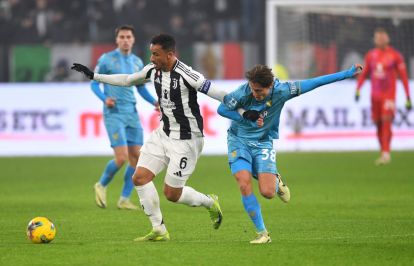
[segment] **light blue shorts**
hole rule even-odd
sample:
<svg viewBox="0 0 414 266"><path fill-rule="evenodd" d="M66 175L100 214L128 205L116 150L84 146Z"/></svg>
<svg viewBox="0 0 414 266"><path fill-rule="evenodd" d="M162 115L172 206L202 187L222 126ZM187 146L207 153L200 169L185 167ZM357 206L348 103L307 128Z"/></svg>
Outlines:
<svg viewBox="0 0 414 266"><path fill-rule="evenodd" d="M275 174L277 173L276 160L276 153L273 148L273 144L271 140L259 142L260 141L248 141L233 135L230 132L227 139L228 145L228 159L231 170L233 175L241 170L248 170L256 179L259 173L270 173Z"/></svg>
<svg viewBox="0 0 414 266"><path fill-rule="evenodd" d="M130 113L106 113L104 116L104 122L107 132L108 136L110 140L111 147L124 146L137 146L135 145L143 146L143 130L137 112L132 112Z"/></svg>

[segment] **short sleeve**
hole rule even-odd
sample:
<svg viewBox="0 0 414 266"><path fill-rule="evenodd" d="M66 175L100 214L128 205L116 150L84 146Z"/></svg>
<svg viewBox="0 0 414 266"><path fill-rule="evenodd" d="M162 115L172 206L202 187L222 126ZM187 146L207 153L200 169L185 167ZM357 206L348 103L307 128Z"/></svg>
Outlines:
<svg viewBox="0 0 414 266"><path fill-rule="evenodd" d="M241 100L245 94L245 85L241 85L235 90L231 92L225 96L223 102L228 109L231 110L235 110L241 107Z"/></svg>
<svg viewBox="0 0 414 266"><path fill-rule="evenodd" d="M107 56L105 55L107 54L103 54L98 60L97 65L95 67L94 72L96 73L103 74L107 74L106 60L105 60Z"/></svg>

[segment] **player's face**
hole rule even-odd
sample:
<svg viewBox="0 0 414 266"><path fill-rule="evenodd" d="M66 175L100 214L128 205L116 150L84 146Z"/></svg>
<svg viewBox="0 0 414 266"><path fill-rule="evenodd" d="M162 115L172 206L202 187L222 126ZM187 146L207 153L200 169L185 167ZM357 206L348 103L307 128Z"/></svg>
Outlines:
<svg viewBox="0 0 414 266"><path fill-rule="evenodd" d="M162 49L161 45L157 44L151 44L150 48L151 54L150 61L154 64L155 68L155 69L159 70L168 71L168 69L169 63L173 56L173 52Z"/></svg>
<svg viewBox="0 0 414 266"><path fill-rule="evenodd" d="M385 32L376 32L374 35L374 40L375 46L381 49L385 48L389 43L389 37L387 33Z"/></svg>
<svg viewBox="0 0 414 266"><path fill-rule="evenodd" d="M263 87L258 83L253 82L249 82L249 85L251 89L253 96L256 100L260 101L264 99L269 95L271 87L274 85L272 84L271 86L267 87Z"/></svg>
<svg viewBox="0 0 414 266"><path fill-rule="evenodd" d="M134 44L135 40L133 33L129 30L120 30L116 38L116 43L121 52L126 53L130 53Z"/></svg>

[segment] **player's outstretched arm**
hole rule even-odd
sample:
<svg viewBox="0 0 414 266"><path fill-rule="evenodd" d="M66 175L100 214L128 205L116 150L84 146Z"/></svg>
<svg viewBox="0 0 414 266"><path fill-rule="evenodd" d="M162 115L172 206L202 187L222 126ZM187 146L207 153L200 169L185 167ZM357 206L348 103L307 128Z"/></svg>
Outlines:
<svg viewBox="0 0 414 266"><path fill-rule="evenodd" d="M129 75L127 74L114 74L110 75L102 74L95 73L87 67L83 65L78 63L74 63L71 69L82 73L87 77L96 81L109 84L111 85L127 87L134 85L143 84L145 81L145 77L146 75L144 71L137 72Z"/></svg>
<svg viewBox="0 0 414 266"><path fill-rule="evenodd" d="M335 82L354 77L356 75L361 72L363 67L359 64L356 64L347 70L327 75L321 76L314 78L306 80L299 81L300 88L300 92L301 94L306 93L318 87Z"/></svg>

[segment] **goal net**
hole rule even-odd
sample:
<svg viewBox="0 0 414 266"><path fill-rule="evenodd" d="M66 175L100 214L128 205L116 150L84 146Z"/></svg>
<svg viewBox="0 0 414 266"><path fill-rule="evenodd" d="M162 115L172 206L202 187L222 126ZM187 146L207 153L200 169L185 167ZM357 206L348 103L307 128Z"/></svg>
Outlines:
<svg viewBox="0 0 414 266"><path fill-rule="evenodd" d="M407 64L410 78L414 79L414 1L410 0L404 1L371 0L326 1L297 1L293 0L289 1L268 0L266 7L266 63L274 69L277 75L282 79L300 79L330 73L347 68L353 63L358 62L363 63L363 59L366 52L373 47L373 31L379 27L384 28L389 34L391 41L391 45L401 52Z"/></svg>

